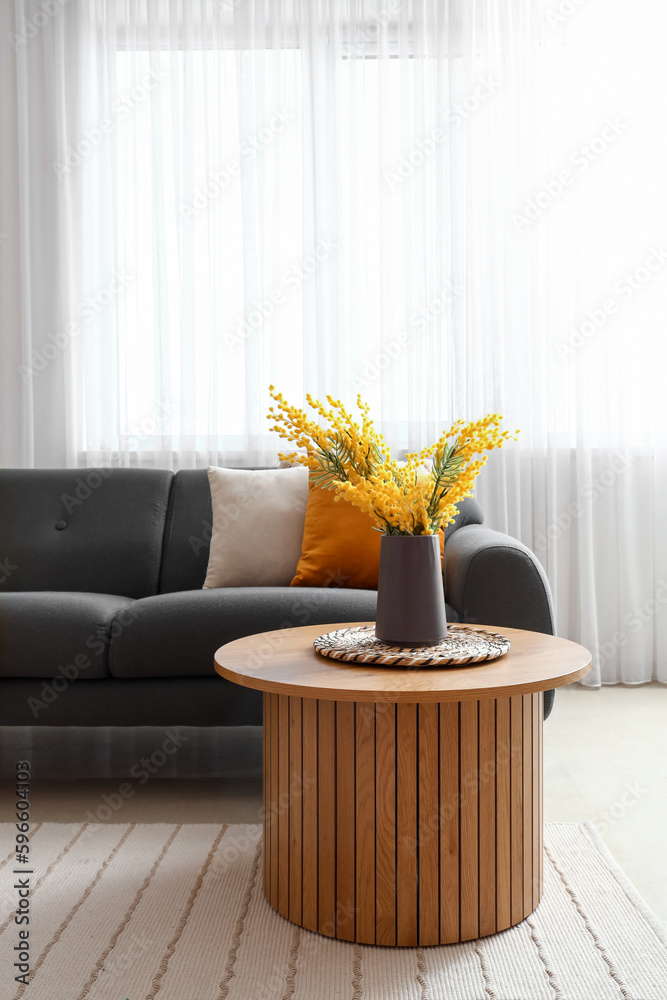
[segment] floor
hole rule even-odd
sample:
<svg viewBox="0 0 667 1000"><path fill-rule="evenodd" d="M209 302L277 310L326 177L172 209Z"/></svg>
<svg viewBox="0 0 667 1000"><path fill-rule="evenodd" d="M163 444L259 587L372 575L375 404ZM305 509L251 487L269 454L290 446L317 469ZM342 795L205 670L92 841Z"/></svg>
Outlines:
<svg viewBox="0 0 667 1000"><path fill-rule="evenodd" d="M667 685L652 684L638 687L616 686L599 689L567 688L557 694L553 715L546 721L544 733L545 787L545 820L550 821L593 821L611 852L647 902L667 927L667 714Z"/></svg>
<svg viewBox="0 0 667 1000"><path fill-rule="evenodd" d="M553 714L545 726L545 817L547 821L594 821L612 853L667 928L667 854L665 836L667 825L667 687L656 684L633 688L609 687L597 691L576 686L559 691ZM32 784L32 821L189 822L258 822L261 803L261 779L256 776L184 779L162 777L156 768L154 780L143 768L134 770L132 780L124 785L125 797L118 776L104 780L34 780ZM12 819L11 783L1 781L0 820Z"/></svg>

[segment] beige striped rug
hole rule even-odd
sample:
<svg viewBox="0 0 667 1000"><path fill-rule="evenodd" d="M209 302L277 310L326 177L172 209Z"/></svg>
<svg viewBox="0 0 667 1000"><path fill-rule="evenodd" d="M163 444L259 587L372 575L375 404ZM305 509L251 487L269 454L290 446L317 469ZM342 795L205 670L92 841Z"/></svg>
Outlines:
<svg viewBox="0 0 667 1000"><path fill-rule="evenodd" d="M545 896L537 911L520 926L493 937L465 944L419 949L388 949L339 943L297 928L273 912L262 895L260 826L93 825L45 824L33 830L30 917L31 982L27 987L14 982L18 928L13 921L17 898L14 887L13 826L4 823L0 827L0 997L33 1000L293 1000L543 1000L665 1000L667 996L667 939L663 929L611 858L591 826L551 823L546 829Z"/></svg>

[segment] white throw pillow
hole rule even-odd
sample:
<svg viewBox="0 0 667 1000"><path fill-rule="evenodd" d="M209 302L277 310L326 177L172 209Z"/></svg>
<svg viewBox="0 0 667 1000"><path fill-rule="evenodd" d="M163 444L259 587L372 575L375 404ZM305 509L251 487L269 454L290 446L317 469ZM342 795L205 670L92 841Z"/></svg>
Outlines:
<svg viewBox="0 0 667 1000"><path fill-rule="evenodd" d="M295 574L301 551L308 494L308 468L301 467L253 471L210 467L208 471L212 502L213 524L207 573L203 588L258 586L289 586Z"/></svg>

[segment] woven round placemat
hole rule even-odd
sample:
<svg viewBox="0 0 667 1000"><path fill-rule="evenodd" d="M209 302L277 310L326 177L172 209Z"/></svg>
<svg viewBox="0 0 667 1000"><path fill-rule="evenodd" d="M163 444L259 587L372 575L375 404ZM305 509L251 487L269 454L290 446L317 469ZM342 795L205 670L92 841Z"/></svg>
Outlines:
<svg viewBox="0 0 667 1000"><path fill-rule="evenodd" d="M313 643L316 650L324 656L338 660L393 666L436 666L459 665L494 660L509 652L511 641L504 635L466 626L449 625L447 637L439 644L428 647L407 648L389 645L376 638L373 626L361 626L335 630L319 637Z"/></svg>

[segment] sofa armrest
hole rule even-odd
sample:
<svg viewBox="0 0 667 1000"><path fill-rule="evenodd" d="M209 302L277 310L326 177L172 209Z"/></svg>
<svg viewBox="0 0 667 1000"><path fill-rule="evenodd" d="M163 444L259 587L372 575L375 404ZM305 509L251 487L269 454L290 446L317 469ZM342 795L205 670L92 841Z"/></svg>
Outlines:
<svg viewBox="0 0 667 1000"><path fill-rule="evenodd" d="M446 601L455 608L464 623L513 627L554 635L554 617L550 588L542 566L530 549L514 538L481 525L469 525L455 531L446 542L444 556L444 577ZM553 692L545 692L545 718L550 712L553 700Z"/></svg>

